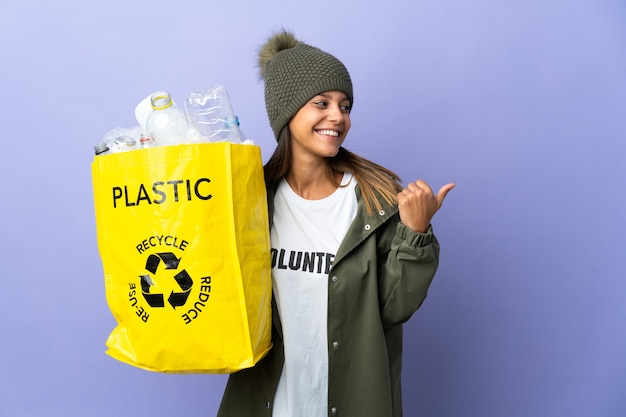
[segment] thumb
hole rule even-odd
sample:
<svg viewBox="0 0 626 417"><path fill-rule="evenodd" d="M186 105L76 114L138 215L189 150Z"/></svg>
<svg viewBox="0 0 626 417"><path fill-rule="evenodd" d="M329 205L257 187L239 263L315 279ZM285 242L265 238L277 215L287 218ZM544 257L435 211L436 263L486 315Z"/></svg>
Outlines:
<svg viewBox="0 0 626 417"><path fill-rule="evenodd" d="M439 205L440 206L441 206L443 202L450 190L451 190L455 187L455 183L449 183L441 187L437 194L436 198Z"/></svg>

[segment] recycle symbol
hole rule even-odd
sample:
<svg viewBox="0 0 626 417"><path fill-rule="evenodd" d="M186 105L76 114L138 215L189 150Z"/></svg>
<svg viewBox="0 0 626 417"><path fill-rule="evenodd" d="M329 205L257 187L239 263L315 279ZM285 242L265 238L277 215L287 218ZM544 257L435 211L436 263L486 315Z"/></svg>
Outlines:
<svg viewBox="0 0 626 417"><path fill-rule="evenodd" d="M182 292L171 292L168 298L169 304L175 309L185 304L189 296L193 282L188 273L184 269L175 274L173 278L177 282ZM165 270L177 270L181 259L176 257L173 253L169 252L162 253L152 254L147 258L145 269L153 275L156 275L157 271L162 262L165 266ZM140 275L141 281L141 287L143 295L147 303L152 307L164 307L164 294L154 293L149 292L154 284L151 275Z"/></svg>

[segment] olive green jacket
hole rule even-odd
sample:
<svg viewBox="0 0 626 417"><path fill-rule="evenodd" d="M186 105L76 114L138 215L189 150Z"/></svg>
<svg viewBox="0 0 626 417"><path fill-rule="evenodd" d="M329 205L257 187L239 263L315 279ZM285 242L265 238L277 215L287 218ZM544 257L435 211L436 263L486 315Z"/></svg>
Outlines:
<svg viewBox="0 0 626 417"><path fill-rule="evenodd" d="M329 364L328 387L328 415L347 417L402 417L401 378L402 350L402 325L421 306L438 265L439 245L431 229L425 234L416 233L400 223L397 207L382 202L383 209L368 216L357 184L358 211L355 218L337 252L328 280L328 346ZM271 416L274 396L281 373L284 357L281 324L273 302L272 350L252 368L232 374L228 381L217 417L252 417ZM275 184L268 187L269 220L273 218L273 198L277 188Z"/></svg>

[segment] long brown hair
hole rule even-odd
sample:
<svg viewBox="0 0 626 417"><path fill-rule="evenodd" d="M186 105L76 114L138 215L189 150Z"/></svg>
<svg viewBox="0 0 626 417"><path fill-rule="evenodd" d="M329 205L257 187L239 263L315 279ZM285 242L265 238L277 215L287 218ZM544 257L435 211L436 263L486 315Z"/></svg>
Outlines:
<svg viewBox="0 0 626 417"><path fill-rule="evenodd" d="M335 157L327 158L326 174L332 182L339 186L335 179L334 172L350 172L354 176L361 191L367 211L370 215L374 207L379 211L381 207L377 194L389 204L397 203L397 194L403 189L398 175L386 168L351 152L341 146L338 153ZM290 131L288 125L282 129L278 139L278 144L274 152L264 167L265 180L268 183L280 180L288 173L291 165L291 148Z"/></svg>

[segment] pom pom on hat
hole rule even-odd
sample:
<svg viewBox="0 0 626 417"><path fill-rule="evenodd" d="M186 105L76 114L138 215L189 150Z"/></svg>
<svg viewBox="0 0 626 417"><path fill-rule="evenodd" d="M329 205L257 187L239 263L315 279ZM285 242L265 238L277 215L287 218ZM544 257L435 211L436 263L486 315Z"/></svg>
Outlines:
<svg viewBox="0 0 626 417"><path fill-rule="evenodd" d="M351 78L343 63L332 55L314 47L297 40L293 34L283 29L271 36L259 50L258 55L259 74L265 85L265 100L268 117L274 134L277 140L282 129L304 104L313 97L327 91L336 90L344 92L353 104L353 94Z"/></svg>
<svg viewBox="0 0 626 417"><path fill-rule="evenodd" d="M258 66L260 70L260 78L264 80L264 71L267 63L273 59L276 54L284 50L292 48L298 45L299 42L292 33L285 31L281 31L270 37L264 45L259 49Z"/></svg>

